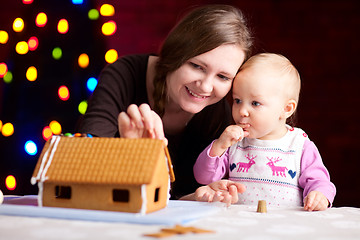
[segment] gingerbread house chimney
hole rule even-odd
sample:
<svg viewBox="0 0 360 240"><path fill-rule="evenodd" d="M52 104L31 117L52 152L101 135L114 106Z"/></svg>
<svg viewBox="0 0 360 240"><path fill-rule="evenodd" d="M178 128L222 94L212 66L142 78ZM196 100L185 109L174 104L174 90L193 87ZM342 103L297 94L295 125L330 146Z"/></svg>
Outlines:
<svg viewBox="0 0 360 240"><path fill-rule="evenodd" d="M72 137L53 136L45 145L40 156L31 179L33 184L39 183L39 206L45 206L104 210L139 213L146 214L166 207L169 199L170 181L175 181L169 154L162 140L144 138L138 139L112 138L94 138Z"/></svg>

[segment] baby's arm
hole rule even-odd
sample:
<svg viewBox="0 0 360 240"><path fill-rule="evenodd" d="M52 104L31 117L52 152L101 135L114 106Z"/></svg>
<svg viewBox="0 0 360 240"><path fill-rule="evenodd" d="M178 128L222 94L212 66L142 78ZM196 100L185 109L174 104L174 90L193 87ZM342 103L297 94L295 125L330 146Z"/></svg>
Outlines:
<svg viewBox="0 0 360 240"><path fill-rule="evenodd" d="M194 176L198 183L205 185L219 180L223 178L227 173L229 168L228 163L228 150L230 146L238 140L243 138L243 131L241 127L234 125L229 125L221 135L219 139L214 140L208 147L201 152L196 161L193 168Z"/></svg>
<svg viewBox="0 0 360 240"><path fill-rule="evenodd" d="M301 174L299 180L299 184L304 190L304 209L309 211L316 210L325 210L329 206L331 206L336 193L336 189L334 185L330 180L330 177L328 172L322 161L320 154L317 148L313 142L309 140L306 140L304 146L301 163Z"/></svg>

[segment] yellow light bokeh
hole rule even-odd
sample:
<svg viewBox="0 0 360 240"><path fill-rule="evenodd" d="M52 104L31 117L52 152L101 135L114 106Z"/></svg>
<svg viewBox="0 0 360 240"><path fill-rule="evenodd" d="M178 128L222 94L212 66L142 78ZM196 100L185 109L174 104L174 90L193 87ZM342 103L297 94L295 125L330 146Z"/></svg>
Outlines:
<svg viewBox="0 0 360 240"><path fill-rule="evenodd" d="M17 43L15 49L17 53L23 55L27 53L28 53L29 49L27 42L23 41L21 41Z"/></svg>
<svg viewBox="0 0 360 240"><path fill-rule="evenodd" d="M7 176L5 180L5 184L8 190L14 190L16 187L16 180L14 176L10 175L8 176Z"/></svg>
<svg viewBox="0 0 360 240"><path fill-rule="evenodd" d="M0 30L0 43L2 44L6 44L8 42L9 36L7 32L2 30Z"/></svg>
<svg viewBox="0 0 360 240"><path fill-rule="evenodd" d="M111 49L107 51L105 55L105 60L107 63L111 63L115 62L118 58L118 54L116 50L115 49Z"/></svg>
<svg viewBox="0 0 360 240"><path fill-rule="evenodd" d="M0 119L0 132L2 128L2 121Z"/></svg>
<svg viewBox="0 0 360 240"><path fill-rule="evenodd" d="M59 33L64 34L66 34L67 33L69 29L69 25L67 20L66 19L62 19L60 20L59 20L57 28Z"/></svg>
<svg viewBox="0 0 360 240"><path fill-rule="evenodd" d="M51 138L53 134L52 131L49 126L47 126L43 128L42 135L44 140L46 141Z"/></svg>
<svg viewBox="0 0 360 240"><path fill-rule="evenodd" d="M13 23L13 30L16 32L21 32L24 28L24 22L22 18L16 18Z"/></svg>
<svg viewBox="0 0 360 240"><path fill-rule="evenodd" d="M62 129L60 123L54 120L50 122L49 126L51 130L54 135L57 135L61 134Z"/></svg>
<svg viewBox="0 0 360 240"><path fill-rule="evenodd" d="M35 22L36 26L40 27L44 27L46 25L47 21L47 16L44 12L40 12L36 17Z"/></svg>
<svg viewBox="0 0 360 240"><path fill-rule="evenodd" d="M102 27L102 33L107 36L113 35L116 31L117 27L116 23L113 21L109 21L105 23L104 23Z"/></svg>
<svg viewBox="0 0 360 240"><path fill-rule="evenodd" d="M7 67L6 63L0 63L0 77L2 78L6 75L8 71L8 67Z"/></svg>
<svg viewBox="0 0 360 240"><path fill-rule="evenodd" d="M103 16L113 16L115 13L115 7L114 9L113 5L107 4L103 4L100 8L100 14Z"/></svg>
<svg viewBox="0 0 360 240"><path fill-rule="evenodd" d="M83 53L79 56L78 60L78 64L81 68L85 68L88 67L89 63L89 56L87 54Z"/></svg>
<svg viewBox="0 0 360 240"><path fill-rule="evenodd" d="M58 91L58 95L61 100L65 101L69 99L70 95L68 88L66 86L63 86L59 87Z"/></svg>
<svg viewBox="0 0 360 240"><path fill-rule="evenodd" d="M5 123L2 127L1 131L3 136L7 137L13 135L14 131L14 127L13 124L9 123Z"/></svg>
<svg viewBox="0 0 360 240"><path fill-rule="evenodd" d="M35 81L37 78L37 71L36 67L32 66L28 68L26 72L26 77L28 80L29 81Z"/></svg>

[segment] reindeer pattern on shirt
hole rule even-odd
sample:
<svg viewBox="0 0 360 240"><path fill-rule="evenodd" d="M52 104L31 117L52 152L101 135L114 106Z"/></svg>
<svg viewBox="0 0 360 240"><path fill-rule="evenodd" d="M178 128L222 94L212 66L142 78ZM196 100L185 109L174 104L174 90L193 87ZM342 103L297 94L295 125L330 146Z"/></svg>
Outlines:
<svg viewBox="0 0 360 240"><path fill-rule="evenodd" d="M231 147L229 150L229 179L241 182L246 185L247 189L251 188L253 191L248 190L239 198L241 202L246 204L246 201L255 201L257 197L262 196L272 202L281 205L286 205L282 202L291 202L290 205L295 203L295 205L301 204L302 198L302 190L299 186L298 181L300 174L301 159L303 146L307 135L300 129L289 128L287 135L279 140L270 140L244 139ZM277 197L281 194L281 198ZM247 194L250 196L245 196Z"/></svg>

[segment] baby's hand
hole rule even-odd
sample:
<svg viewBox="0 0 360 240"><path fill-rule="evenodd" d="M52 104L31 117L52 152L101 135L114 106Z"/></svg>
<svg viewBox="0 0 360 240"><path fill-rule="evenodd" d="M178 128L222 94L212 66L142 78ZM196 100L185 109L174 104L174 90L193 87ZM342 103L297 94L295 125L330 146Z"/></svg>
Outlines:
<svg viewBox="0 0 360 240"><path fill-rule="evenodd" d="M324 194L318 191L312 191L305 197L304 202L304 210L311 211L320 211L325 210L327 209L329 205L329 201L328 200L324 195Z"/></svg>
<svg viewBox="0 0 360 240"><path fill-rule="evenodd" d="M223 202L227 204L227 206L237 202L238 200L238 193L242 193L246 190L245 186L240 183L231 181L229 180L221 180L212 183L208 185L200 187L195 191L195 199L196 201L219 202Z"/></svg>
<svg viewBox="0 0 360 240"><path fill-rule="evenodd" d="M213 190L210 186L206 185L206 186L199 187L195 192L195 199L196 201L211 202L220 201L224 198L222 196L221 198L221 193L218 191Z"/></svg>
<svg viewBox="0 0 360 240"><path fill-rule="evenodd" d="M242 128L238 125L229 125L224 131L219 138L215 140L210 151L210 156L221 156L226 150L228 148L232 145L241 140L246 136Z"/></svg>

